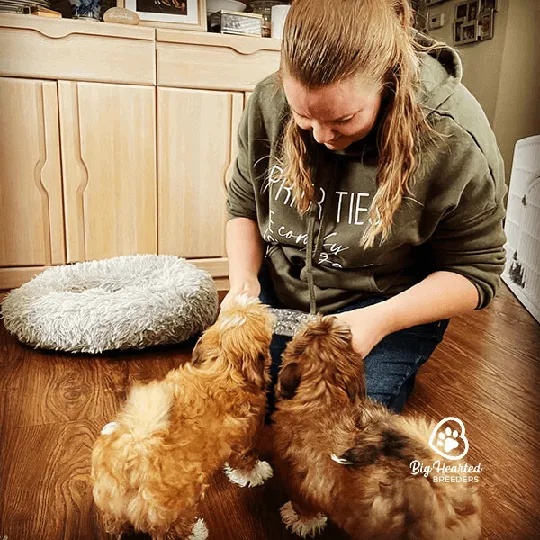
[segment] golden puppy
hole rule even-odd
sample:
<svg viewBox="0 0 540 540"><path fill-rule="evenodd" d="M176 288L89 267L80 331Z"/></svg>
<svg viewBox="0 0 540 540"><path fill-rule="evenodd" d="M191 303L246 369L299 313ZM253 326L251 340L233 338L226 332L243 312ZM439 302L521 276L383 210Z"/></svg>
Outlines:
<svg viewBox="0 0 540 540"><path fill-rule="evenodd" d="M291 501L281 508L283 522L300 536L313 535L325 526L326 515L353 538L376 539L420 539L441 540L476 539L480 537L480 501L475 484L467 482L437 482L433 472L413 475L413 462L431 466L440 458L428 445L435 425L422 418L403 417L392 413L382 405L365 397L363 359L353 351L350 329L333 317L318 317L295 336L286 348L276 390L277 402L274 415L275 453L274 463L290 491ZM455 467L461 461L445 462Z"/></svg>
<svg viewBox="0 0 540 540"><path fill-rule="evenodd" d="M119 535L130 528L150 534L154 539L187 538L199 540L207 537L205 522L197 519L198 505L207 487L211 474L228 462L226 470L231 480L244 485L259 485L272 475L272 468L266 463L258 460L254 448L257 437L264 424L265 402L265 386L268 379L269 349L274 324L268 310L259 301L240 296L223 309L215 324L204 332L193 351L193 361L170 372L164 380L133 388L125 406L115 421L105 427L95 444L92 456L92 471L94 500L102 515L107 533Z"/></svg>

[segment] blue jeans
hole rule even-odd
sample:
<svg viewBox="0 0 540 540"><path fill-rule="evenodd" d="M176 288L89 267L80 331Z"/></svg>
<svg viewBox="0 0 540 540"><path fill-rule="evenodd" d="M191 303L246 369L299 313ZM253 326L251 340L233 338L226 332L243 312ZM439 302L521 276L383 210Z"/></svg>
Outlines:
<svg viewBox="0 0 540 540"><path fill-rule="evenodd" d="M415 379L418 370L429 358L444 336L449 320L442 320L431 323L420 325L388 335L365 357L364 364L367 396L378 401L397 413L401 412L414 387ZM272 358L271 374L272 386L268 393L269 415L274 407L274 387L281 364L281 356L290 338L274 334L270 350ZM275 295L267 270L264 266L259 275L261 286L260 300L271 307L284 308ZM335 313L362 308L386 300L382 297L373 297L349 304Z"/></svg>

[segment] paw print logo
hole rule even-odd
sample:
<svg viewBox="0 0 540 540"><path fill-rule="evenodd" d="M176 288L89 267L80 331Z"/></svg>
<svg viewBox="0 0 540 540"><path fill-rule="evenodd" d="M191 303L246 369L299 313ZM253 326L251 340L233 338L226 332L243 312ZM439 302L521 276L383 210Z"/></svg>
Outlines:
<svg viewBox="0 0 540 540"><path fill-rule="evenodd" d="M459 418L451 417L443 419L437 424L432 433L429 442L430 447L438 454L449 460L456 460L460 459L467 454L469 447L468 440L465 435L465 428L463 423Z"/></svg>

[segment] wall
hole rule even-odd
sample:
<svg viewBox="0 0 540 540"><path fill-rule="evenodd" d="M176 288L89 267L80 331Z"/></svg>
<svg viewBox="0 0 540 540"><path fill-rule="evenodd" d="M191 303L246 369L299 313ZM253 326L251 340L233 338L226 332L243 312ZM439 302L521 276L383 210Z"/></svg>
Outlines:
<svg viewBox="0 0 540 540"><path fill-rule="evenodd" d="M507 177L510 172L510 166L516 141L522 138L540 134L540 0L510 0L506 37L501 66L496 112L494 122L494 128L502 155L507 165Z"/></svg>
<svg viewBox="0 0 540 540"><path fill-rule="evenodd" d="M463 62L464 71L463 82L478 100L487 116L495 133L505 163L507 181L509 180L514 146L518 139L540 133L540 0L500 0L500 10L495 14L493 39L482 42L454 46L453 35L453 26L455 6L463 0L453 0L427 8L430 15L445 12L445 25L440 29L427 32L430 36L443 41L456 48Z"/></svg>

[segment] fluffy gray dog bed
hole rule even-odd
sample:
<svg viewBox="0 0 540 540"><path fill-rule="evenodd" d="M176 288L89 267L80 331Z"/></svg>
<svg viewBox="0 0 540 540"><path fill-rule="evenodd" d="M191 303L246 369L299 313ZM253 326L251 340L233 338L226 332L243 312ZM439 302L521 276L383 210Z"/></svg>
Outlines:
<svg viewBox="0 0 540 540"><path fill-rule="evenodd" d="M204 330L215 321L219 307L217 290L210 275L183 259L173 256L140 255L122 257L49 268L18 289L8 293L2 304L2 313L6 329L24 343L36 347L74 352L97 353L107 350L137 348L181 342Z"/></svg>

